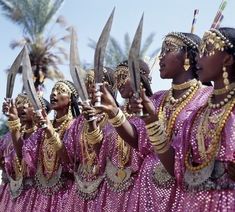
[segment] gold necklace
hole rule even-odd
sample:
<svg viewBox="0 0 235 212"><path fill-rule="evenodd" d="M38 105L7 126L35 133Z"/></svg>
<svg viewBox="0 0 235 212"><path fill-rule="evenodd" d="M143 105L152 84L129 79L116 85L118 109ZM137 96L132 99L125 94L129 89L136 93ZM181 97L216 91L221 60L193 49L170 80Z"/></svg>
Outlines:
<svg viewBox="0 0 235 212"><path fill-rule="evenodd" d="M188 105L191 100L199 88L200 87L200 83L198 83L194 88L194 89L190 95L189 94L188 98L181 102L176 108L173 112L170 118L167 122L166 133L168 137L168 139L170 139L172 135L174 126L177 118L180 113L185 107L187 105ZM166 122L167 118L166 120L164 113L165 112L164 108L164 104L167 97L167 94L166 96L161 103L160 108L159 106L158 119L161 121Z"/></svg>
<svg viewBox="0 0 235 212"><path fill-rule="evenodd" d="M227 95L223 100L216 104L212 104L212 95L210 96L208 100L208 104L210 108L215 108L213 109L217 108L217 109L222 107L227 103L234 97L235 93L235 88L233 88Z"/></svg>
<svg viewBox="0 0 235 212"><path fill-rule="evenodd" d="M193 80L190 80L181 84L173 84L172 82L172 88L175 90L183 90L188 88L197 83L197 80L195 79L191 79Z"/></svg>
<svg viewBox="0 0 235 212"><path fill-rule="evenodd" d="M222 95L234 89L235 87L235 82L234 82L230 84L229 84L227 88L226 87L219 89L214 89L213 92L214 95Z"/></svg>
<svg viewBox="0 0 235 212"><path fill-rule="evenodd" d="M83 165L85 165L87 174L91 174L92 173L93 175L97 175L99 171L99 166L96 164L95 163L97 156L95 151L93 147L89 145L87 140L86 137L87 127L88 129L87 123L85 123L82 129L82 131L80 139L81 150L82 158Z"/></svg>
<svg viewBox="0 0 235 212"><path fill-rule="evenodd" d="M225 106L225 112L222 117L215 132L211 137L212 140L207 150L204 155L205 155L205 159L200 165L194 166L189 162L189 161L191 150L188 150L187 154L186 152L185 162L184 160L186 168L193 173L195 173L201 170L209 165L210 163L216 156L220 145L221 137L222 130L223 130L226 123L235 105L235 99L234 99ZM199 110L199 113L197 117L203 112L203 108L202 110ZM202 129L197 129L200 130Z"/></svg>
<svg viewBox="0 0 235 212"><path fill-rule="evenodd" d="M65 115L59 118L55 118L55 121L59 123L65 121L67 119L68 119L69 114L65 114Z"/></svg>
<svg viewBox="0 0 235 212"><path fill-rule="evenodd" d="M189 90L188 88L180 98L176 99L173 97L173 89L170 89L169 93L169 97L168 97L170 101L172 104L176 104L181 102L188 98L190 95L194 90L198 84L200 82L195 81L197 82L193 84L189 87Z"/></svg>

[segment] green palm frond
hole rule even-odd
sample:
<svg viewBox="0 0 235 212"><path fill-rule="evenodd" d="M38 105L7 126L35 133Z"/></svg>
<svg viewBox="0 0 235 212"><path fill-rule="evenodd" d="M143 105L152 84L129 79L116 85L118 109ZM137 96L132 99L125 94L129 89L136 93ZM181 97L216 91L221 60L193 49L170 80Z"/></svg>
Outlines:
<svg viewBox="0 0 235 212"><path fill-rule="evenodd" d="M0 0L0 7L2 10L2 14L14 23L20 26L23 31L23 38L18 41L12 41L10 45L11 49L12 48L20 47L26 43L29 49L31 65L34 73L35 81L35 86L43 85L45 78L56 79L63 78L63 74L58 70L58 65L63 63L63 60L68 58L65 49L60 46L60 43L66 41L70 38L69 31L66 35L60 36L56 35L56 36L51 35L53 27L57 24L66 29L66 22L64 18L60 15L54 22L49 32L47 26L51 21L53 17L59 9L64 1L65 0ZM21 70L18 71L21 73Z"/></svg>
<svg viewBox="0 0 235 212"><path fill-rule="evenodd" d="M131 46L130 37L128 33L127 32L124 36L124 41L125 47L124 45L125 50L124 48L125 55L128 55L129 54L130 46Z"/></svg>
<svg viewBox="0 0 235 212"><path fill-rule="evenodd" d="M155 35L154 33L151 33L144 42L141 49L140 53L140 57L144 57L145 56L147 51L151 45L154 39Z"/></svg>
<svg viewBox="0 0 235 212"><path fill-rule="evenodd" d="M121 62L128 59L128 56L131 44L130 37L128 33L127 32L124 36L124 49L115 38L111 36L109 41L107 47L105 55L105 65L111 68L114 68ZM155 34L153 33L151 33L147 38L144 43L140 53L140 57L143 58L151 45L153 41ZM97 48L96 47L96 43L94 40L90 39L89 40L88 46L93 49ZM151 55L155 55L158 50L157 48Z"/></svg>

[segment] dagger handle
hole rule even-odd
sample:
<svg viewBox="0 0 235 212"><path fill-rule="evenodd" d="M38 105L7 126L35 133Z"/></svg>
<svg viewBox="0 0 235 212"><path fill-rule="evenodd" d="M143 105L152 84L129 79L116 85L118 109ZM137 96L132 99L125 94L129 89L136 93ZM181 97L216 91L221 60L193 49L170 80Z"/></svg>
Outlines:
<svg viewBox="0 0 235 212"><path fill-rule="evenodd" d="M144 115L143 112L142 108L137 114L136 112L136 115L141 117L142 116ZM134 94L135 98L138 98L136 99L140 98L140 93L138 92Z"/></svg>
<svg viewBox="0 0 235 212"><path fill-rule="evenodd" d="M6 98L6 101L8 104L11 100L11 98ZM9 111L6 111L4 114L4 115L9 116Z"/></svg>
<svg viewBox="0 0 235 212"><path fill-rule="evenodd" d="M100 94L100 88L102 84L103 86L103 83L95 83L96 94ZM98 98L97 96L97 101L95 102L95 106L101 106L101 96L99 96Z"/></svg>
<svg viewBox="0 0 235 212"><path fill-rule="evenodd" d="M38 110L36 110L36 114L39 116L42 116L42 110L40 109ZM41 125L41 128L45 129L46 127L47 129L47 124L43 123L45 124Z"/></svg>
<svg viewBox="0 0 235 212"><path fill-rule="evenodd" d="M93 116L91 117L86 121L88 122L92 122L90 121L96 120L97 117ZM88 99L83 102L87 105L90 105L90 102L92 102Z"/></svg>

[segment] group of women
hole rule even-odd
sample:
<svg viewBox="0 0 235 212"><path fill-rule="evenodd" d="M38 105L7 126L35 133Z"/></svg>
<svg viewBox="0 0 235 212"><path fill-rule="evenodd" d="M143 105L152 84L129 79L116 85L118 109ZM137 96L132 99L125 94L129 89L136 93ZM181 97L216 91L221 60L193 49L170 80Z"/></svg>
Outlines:
<svg viewBox="0 0 235 212"><path fill-rule="evenodd" d="M127 61L120 63L114 71L106 66L103 70L104 76L100 92L95 91L93 70L88 71L85 82L90 99L90 103L84 102L78 103L78 93L73 83L66 80L57 81L51 92L49 103L41 97L42 115L36 115L27 94L19 94L14 101L4 101L2 110L8 117L9 132L1 138L0 145L1 168L4 173L0 193L0 211L148 211L235 211L235 56L235 28L221 28L208 30L201 40L197 35L190 33L173 32L166 35L163 41L160 56L160 75L162 79L172 79L171 89L152 93L148 65L139 59L139 68L141 79L141 94L139 99L133 92ZM124 106L119 106L115 96L118 90L125 101ZM47 114L53 109L55 118L50 122ZM101 98L101 105L94 106L97 98ZM143 110L143 116L138 115Z"/></svg>

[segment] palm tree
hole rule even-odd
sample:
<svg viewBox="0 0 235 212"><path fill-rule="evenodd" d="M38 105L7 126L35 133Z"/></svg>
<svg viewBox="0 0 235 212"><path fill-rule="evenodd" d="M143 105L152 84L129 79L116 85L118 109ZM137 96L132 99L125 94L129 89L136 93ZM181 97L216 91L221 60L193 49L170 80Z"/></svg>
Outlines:
<svg viewBox="0 0 235 212"><path fill-rule="evenodd" d="M130 37L128 33L127 32L124 36L124 48L122 48L120 44L114 37L110 36L110 39L108 43L106 52L105 57L105 65L109 67L114 68L121 62L128 59L128 56L131 44ZM144 59L144 58L146 55L146 53L151 45L154 39L155 34L153 33L151 33L146 39L143 44L140 53L140 57ZM96 43L94 40L90 39L89 40L88 46L93 49L95 49L96 45ZM159 48L155 50L150 54L150 56L151 58L155 56L159 50Z"/></svg>
<svg viewBox="0 0 235 212"><path fill-rule="evenodd" d="M52 35L55 25L58 24L66 30L66 23L63 17L60 15L52 25L49 31L47 27L50 22L64 1L65 0L0 0L0 5L2 9L4 16L14 23L18 25L22 28L23 32L23 38L18 41L13 41L10 45L11 48L21 47L26 44L29 48L31 64L33 69L35 79L35 86L38 90L43 84L45 78L54 79L58 79L63 78L63 74L58 70L58 64L62 64L63 59L67 59L67 55L64 48L59 44L63 41L69 40L69 34L60 37ZM21 71L19 69L19 74Z"/></svg>

